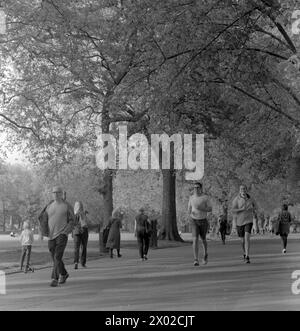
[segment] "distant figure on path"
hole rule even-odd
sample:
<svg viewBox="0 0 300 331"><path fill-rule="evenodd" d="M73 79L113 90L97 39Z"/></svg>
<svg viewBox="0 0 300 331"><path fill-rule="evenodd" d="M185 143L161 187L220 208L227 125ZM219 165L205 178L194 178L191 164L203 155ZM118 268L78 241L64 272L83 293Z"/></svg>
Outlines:
<svg viewBox="0 0 300 331"><path fill-rule="evenodd" d="M270 216L267 214L265 217L265 227L264 225L265 232L271 232L269 230L270 226L269 228L270 218Z"/></svg>
<svg viewBox="0 0 300 331"><path fill-rule="evenodd" d="M77 270L79 262L80 248L82 249L81 260L80 258L81 265L84 269L86 267L87 253L87 247L89 234L88 229L88 221L86 212L84 210L82 201L77 201L74 206L75 222L75 226L73 231L74 249L74 258L75 270Z"/></svg>
<svg viewBox="0 0 300 331"><path fill-rule="evenodd" d="M116 249L117 251L117 255L119 258L123 256L120 253L120 243L121 239L120 230L122 227L122 220L124 215L122 211L116 210L114 211L113 211L111 219L108 226L110 228L107 241L106 247L109 248L110 252L110 257L113 258L113 250Z"/></svg>
<svg viewBox="0 0 300 331"><path fill-rule="evenodd" d="M29 222L24 222L23 229L23 230L19 238L22 247L22 251L20 263L20 272L21 270L22 272L24 263L27 254L27 256L25 270L24 272L26 273L31 270L30 269L30 261L32 249L32 247L34 240L34 236L32 230L31 231Z"/></svg>
<svg viewBox="0 0 300 331"><path fill-rule="evenodd" d="M249 255L250 251L250 241L251 233L253 226L253 220L256 216L257 206L255 200L247 193L247 189L246 185L241 185L239 195L234 199L232 207L232 211L236 216L236 222L238 235L241 239L242 243L242 247L244 256L244 260L246 263L250 263L250 259Z"/></svg>
<svg viewBox="0 0 300 331"><path fill-rule="evenodd" d="M266 234L265 233L265 223L266 221L264 213L263 212L259 214L259 229L262 235Z"/></svg>
<svg viewBox="0 0 300 331"><path fill-rule="evenodd" d="M139 213L136 217L135 220L135 233L137 238L139 250L140 258L143 260L141 261L148 260L147 254L148 254L150 238L150 227L151 225L148 217L145 213L145 212L144 208L140 208Z"/></svg>
<svg viewBox="0 0 300 331"><path fill-rule="evenodd" d="M228 225L227 214L227 209L224 205L223 207L222 214L220 216L218 220L219 226L219 231L221 235L222 243L225 245L227 229Z"/></svg>
<svg viewBox="0 0 300 331"><path fill-rule="evenodd" d="M207 213L212 211L212 207L209 199L207 195L203 194L203 187L201 183L194 183L194 194L190 197L188 205L188 214L191 219L193 242L194 266L199 266L199 235L202 241L204 254L203 259L203 264L208 264L208 250L206 236L208 232L209 228L209 223L207 217Z"/></svg>
<svg viewBox="0 0 300 331"><path fill-rule="evenodd" d="M279 234L281 238L283 246L283 248L282 253L285 254L286 252L288 236L290 231L290 226L292 221L292 217L288 210L288 205L283 203L282 210L279 215L277 221L279 223L278 226L278 232L276 233L277 235Z"/></svg>
<svg viewBox="0 0 300 331"><path fill-rule="evenodd" d="M277 221L277 216L272 216L270 219L270 232L275 235L276 229L275 230Z"/></svg>
<svg viewBox="0 0 300 331"><path fill-rule="evenodd" d="M49 236L48 246L53 260L52 281L50 285L52 287L56 287L60 284L64 284L69 276L68 272L66 271L65 266L63 262L63 257L64 253L68 240L68 235L72 232L74 225L75 217L73 212L73 208L68 202L63 200L63 192L62 188L57 186L53 188L52 192L54 197L54 201L49 204L45 210L45 212L48 217ZM40 215L39 219L44 217Z"/></svg>

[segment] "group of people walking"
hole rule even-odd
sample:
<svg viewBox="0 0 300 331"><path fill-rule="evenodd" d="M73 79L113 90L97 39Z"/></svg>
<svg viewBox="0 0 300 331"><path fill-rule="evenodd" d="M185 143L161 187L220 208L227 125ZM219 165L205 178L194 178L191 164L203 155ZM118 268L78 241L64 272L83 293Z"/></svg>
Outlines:
<svg viewBox="0 0 300 331"><path fill-rule="evenodd" d="M53 199L43 210L39 217L41 234L49 238L48 246L53 262L51 286L55 287L66 282L69 276L63 261L64 252L66 248L69 234L72 233L74 244L74 267L77 271L80 262L82 267L86 268L87 254L87 247L89 234L88 229L89 225L88 212L84 209L83 202L77 201L73 207L67 202L61 187L53 187ZM193 242L194 266L199 266L199 236L202 242L203 252L202 262L205 266L208 262L208 246L206 237L209 229L208 213L212 213L212 205L209 197L203 191L202 183L194 183L194 193L189 197L188 212L191 221ZM244 263L250 264L250 241L254 217L257 213L258 207L255 201L249 194L246 186L241 184L239 193L233 201L232 210L238 236L241 240ZM151 231L151 224L144 208L140 208L139 212L135 219L135 234L137 238L140 259L144 261L148 260L148 254ZM120 232L124 215L122 211L117 209L113 213L107 228L108 234L105 244L110 253L110 257L114 258L114 250L116 250L118 258L122 257L120 250L121 237ZM34 238L28 222L25 222L23 231L20 237L22 248L20 266L21 271L27 255L25 272L32 270L30 266L31 251ZM280 235L282 239L283 253L286 253L289 229L292 218L285 203L278 217L276 234ZM223 207L223 211L219 219L219 225L223 245L228 231L227 207Z"/></svg>
<svg viewBox="0 0 300 331"><path fill-rule="evenodd" d="M43 235L49 238L48 245L53 262L51 287L56 287L60 284L64 284L69 276L64 264L63 259L64 252L66 248L68 240L68 236L71 232L74 240L74 269L78 270L79 258L82 267L85 268L87 259L87 248L89 232L88 231L88 212L84 210L83 202L77 201L73 207L67 202L61 187L54 187L52 191L53 195L53 200L47 205L39 216L40 226ZM113 258L113 251L116 250L118 259L123 256L120 253L120 244L121 240L120 231L122 227L122 221L124 214L122 211L117 209L113 213L108 225L108 236L105 244L110 252L110 257ZM140 256L143 261L148 260L147 256L149 247L149 231L150 225L148 216L145 214L145 210L141 208L135 220L135 230L138 241ZM23 268L24 253L22 256L21 268ZM30 254L28 254L27 266L29 266ZM32 251L27 248L28 253Z"/></svg>
<svg viewBox="0 0 300 331"><path fill-rule="evenodd" d="M141 260L144 261L148 260L147 254L148 254L150 238L151 231L150 228L151 225L148 217L145 212L145 210L142 206L139 211L139 212L135 219L135 224L134 231L137 238L139 253ZM110 257L113 258L114 256L113 251L116 250L118 259L123 256L120 253L120 246L121 238L120 231L122 227L122 222L124 214L121 210L115 209L117 210L113 211L111 219L106 228L104 232L107 231L107 240L103 240L107 249L109 249Z"/></svg>

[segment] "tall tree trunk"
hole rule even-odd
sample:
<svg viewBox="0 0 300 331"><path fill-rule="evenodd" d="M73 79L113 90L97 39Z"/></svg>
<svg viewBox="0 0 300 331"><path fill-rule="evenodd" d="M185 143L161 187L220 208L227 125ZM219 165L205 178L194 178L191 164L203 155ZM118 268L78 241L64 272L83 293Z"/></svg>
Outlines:
<svg viewBox="0 0 300 331"><path fill-rule="evenodd" d="M282 192L282 197L281 195L282 202L285 202L292 205L298 203L300 196L300 156L297 155L292 158L291 159L288 164L288 174L285 187L285 192Z"/></svg>
<svg viewBox="0 0 300 331"><path fill-rule="evenodd" d="M3 215L3 232L6 232L6 217L5 204L3 200L2 201Z"/></svg>
<svg viewBox="0 0 300 331"><path fill-rule="evenodd" d="M9 226L11 231L15 230L14 229L13 224L13 217L11 214L9 221Z"/></svg>
<svg viewBox="0 0 300 331"><path fill-rule="evenodd" d="M176 203L176 172L174 169L174 146L175 145L171 144L170 149L170 169L162 169L163 183L163 193L162 216L162 225L159 239L165 240L176 241L183 241L178 232L177 222ZM160 160L162 160L162 149L160 149Z"/></svg>
<svg viewBox="0 0 300 331"><path fill-rule="evenodd" d="M107 252L103 238L103 230L107 225L112 214L113 210L113 171L109 169L105 169L103 176L103 181L102 185L101 192L103 199L103 222L99 228L99 249L101 254ZM110 131L109 105L110 98L113 94L113 90L109 90L106 95L103 105L102 114L102 121L101 125L103 134L108 134Z"/></svg>
<svg viewBox="0 0 300 331"><path fill-rule="evenodd" d="M103 188L102 192L103 200L103 222L101 226L100 224L99 239L99 245L100 253L104 253L107 252L104 241L103 240L103 231L104 229L107 225L112 214L113 210L113 172L110 170L105 170L103 178Z"/></svg>
<svg viewBox="0 0 300 331"><path fill-rule="evenodd" d="M179 241L183 242L183 240L180 236L178 232L177 222L176 207L176 174L174 170L162 170L163 180L163 194L162 217L162 226L160 235L160 239L165 240L175 241Z"/></svg>

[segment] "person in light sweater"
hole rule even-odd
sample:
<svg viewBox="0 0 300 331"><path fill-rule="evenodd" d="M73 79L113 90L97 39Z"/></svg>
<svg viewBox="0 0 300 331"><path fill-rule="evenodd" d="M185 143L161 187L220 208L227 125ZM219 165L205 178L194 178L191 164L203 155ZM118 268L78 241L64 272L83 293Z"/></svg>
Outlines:
<svg viewBox="0 0 300 331"><path fill-rule="evenodd" d="M258 209L258 207L255 200L248 194L248 190L246 185L241 185L239 193L233 201L232 206L232 211L235 216L236 222L237 231L238 235L241 239L243 254L243 258L246 263L250 264L250 259L249 255L250 251L250 239L253 227L253 221L256 217Z"/></svg>
<svg viewBox="0 0 300 331"><path fill-rule="evenodd" d="M30 267L30 262L32 247L34 240L34 236L32 231L30 228L30 224L26 221L23 225L23 230L19 238L20 242L21 242L22 250L20 264L20 271L23 271L23 267L26 256L27 256L26 264L25 269L25 273L27 273Z"/></svg>

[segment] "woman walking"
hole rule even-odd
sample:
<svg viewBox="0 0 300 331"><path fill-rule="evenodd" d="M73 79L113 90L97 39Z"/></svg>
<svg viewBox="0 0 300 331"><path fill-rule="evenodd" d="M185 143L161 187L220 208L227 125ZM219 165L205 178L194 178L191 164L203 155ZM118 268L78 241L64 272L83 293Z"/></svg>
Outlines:
<svg viewBox="0 0 300 331"><path fill-rule="evenodd" d="M86 214L83 207L83 203L81 201L77 201L74 206L75 222L75 226L73 231L74 247L74 260L75 268L77 271L79 262L80 248L82 249L81 260L81 264L84 269L86 267L87 253L87 247L89 234L88 229L88 222Z"/></svg>
<svg viewBox="0 0 300 331"><path fill-rule="evenodd" d="M149 219L145 212L144 208L140 208L139 213L136 217L135 220L135 233L137 238L139 250L140 257L142 261L148 260L147 253L148 255L150 236L150 224Z"/></svg>
<svg viewBox="0 0 300 331"><path fill-rule="evenodd" d="M113 250L116 249L117 251L117 255L119 258L123 255L120 254L120 243L121 239L120 230L122 227L122 220L124 215L122 211L118 210L115 210L112 214L111 221L110 219L109 226L110 229L109 232L106 246L110 251L110 257L113 258Z"/></svg>
<svg viewBox="0 0 300 331"><path fill-rule="evenodd" d="M276 234L279 234L281 238L283 246L283 248L282 253L285 254L286 253L288 234L289 236L289 231L292 219L291 215L288 211L288 205L283 203L282 210L279 215L277 220L278 224L278 230Z"/></svg>

